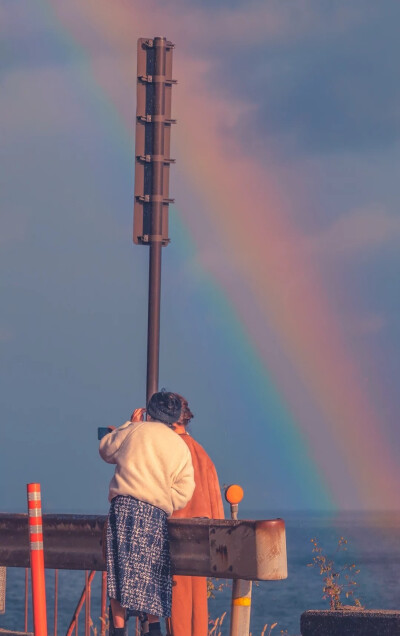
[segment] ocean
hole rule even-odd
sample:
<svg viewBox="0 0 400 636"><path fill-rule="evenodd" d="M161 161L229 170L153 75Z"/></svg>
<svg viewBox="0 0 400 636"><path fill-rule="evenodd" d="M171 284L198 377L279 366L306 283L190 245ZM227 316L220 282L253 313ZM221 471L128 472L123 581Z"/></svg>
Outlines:
<svg viewBox="0 0 400 636"><path fill-rule="evenodd" d="M318 569L307 565L312 562L313 556L311 539L316 538L325 555L334 561L336 567L355 564L354 570L360 570L355 577L354 595L367 609L400 609L400 512L376 513L343 513L339 514L313 513L290 513L284 515L287 536L288 578L283 581L253 583L251 626L252 636L260 636L265 625L270 625L264 633L268 636L271 625L278 623L272 630L272 636L299 636L300 614L309 609L328 609L330 603L323 599L323 581ZM6 613L0 616L0 628L24 631L24 569L8 568L7 573ZM65 634L84 584L85 577L83 572L71 571L59 571L58 634ZM227 612L220 631L222 636L228 636L231 587L230 581L216 581L216 586L223 584L223 589L215 592L215 597L209 600L210 619L215 619ZM100 592L101 576L97 572L92 585L91 614L94 628L100 633ZM53 633L54 599L54 571L46 569L46 578L49 634ZM266 519L273 517L260 511L253 511L246 514L240 514L241 518ZM338 541L342 536L347 540L346 551L337 551ZM84 609L81 615L79 634L84 634ZM28 630L32 631L32 619L30 610ZM344 604L351 604L351 599L343 598ZM129 634L134 634L133 623Z"/></svg>

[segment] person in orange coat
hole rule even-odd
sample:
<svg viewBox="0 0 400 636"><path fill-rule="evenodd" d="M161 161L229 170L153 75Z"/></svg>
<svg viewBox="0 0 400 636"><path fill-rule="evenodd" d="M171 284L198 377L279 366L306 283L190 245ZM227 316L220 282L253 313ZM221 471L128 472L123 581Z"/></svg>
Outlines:
<svg viewBox="0 0 400 636"><path fill-rule="evenodd" d="M172 425L173 429L188 446L191 454L194 471L195 489L192 498L184 508L172 514L172 518L185 518L202 517L218 519L224 519L224 512L219 482L215 466L203 447L190 436L186 429L193 415L189 408L187 400L179 395L182 405L180 419ZM207 579L203 577L174 576L172 591L172 610L170 624L173 636L207 636L208 628Z"/></svg>

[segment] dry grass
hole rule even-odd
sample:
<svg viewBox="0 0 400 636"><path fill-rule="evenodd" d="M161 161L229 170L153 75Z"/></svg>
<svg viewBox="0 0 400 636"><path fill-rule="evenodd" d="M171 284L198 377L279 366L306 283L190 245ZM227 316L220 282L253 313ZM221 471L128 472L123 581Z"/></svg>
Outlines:
<svg viewBox="0 0 400 636"><path fill-rule="evenodd" d="M211 626L208 633L208 636L221 636L222 634L219 628L221 627L225 618L227 614L225 611L220 618L219 616L215 621L210 620ZM265 624L261 633L260 636L271 636L272 631L277 627L278 623L276 622L270 625ZM284 631L279 632L284 636L289 636L286 630ZM250 632L249 636L252 636L252 633Z"/></svg>
<svg viewBox="0 0 400 636"><path fill-rule="evenodd" d="M346 599L353 597L354 606L362 608L359 598L354 598L354 588L357 584L355 577L359 574L360 570L356 568L355 563L349 564L347 563L338 568L333 559L329 559L324 553L316 538L312 538L311 541L313 547L312 551L315 555L312 562L308 564L308 567L315 567L319 569L320 574L323 578L323 594L322 598L329 600L330 608L332 610L340 609L343 605L341 597L343 593ZM336 554L347 550L347 541L344 537L340 537L336 550Z"/></svg>
<svg viewBox="0 0 400 636"><path fill-rule="evenodd" d="M218 617L214 622L210 621L211 625L212 623L211 629L209 629L208 636L221 636L221 631L219 631L220 626L221 627L226 616L226 612L224 612L221 617Z"/></svg>

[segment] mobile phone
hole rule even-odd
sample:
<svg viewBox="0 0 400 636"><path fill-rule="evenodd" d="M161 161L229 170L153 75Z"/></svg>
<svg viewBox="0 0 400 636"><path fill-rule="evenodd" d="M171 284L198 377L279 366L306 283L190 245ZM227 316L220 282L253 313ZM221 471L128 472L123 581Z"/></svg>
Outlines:
<svg viewBox="0 0 400 636"><path fill-rule="evenodd" d="M109 428L107 427L98 427L98 440L100 440L106 435L111 432Z"/></svg>

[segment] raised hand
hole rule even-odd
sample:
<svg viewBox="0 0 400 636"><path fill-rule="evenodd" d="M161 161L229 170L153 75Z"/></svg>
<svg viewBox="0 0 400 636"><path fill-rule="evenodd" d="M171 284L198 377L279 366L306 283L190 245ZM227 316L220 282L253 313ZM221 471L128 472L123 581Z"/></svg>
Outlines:
<svg viewBox="0 0 400 636"><path fill-rule="evenodd" d="M138 422L143 420L146 409L142 407L140 408L136 408L133 412L130 419L131 419L131 422Z"/></svg>

